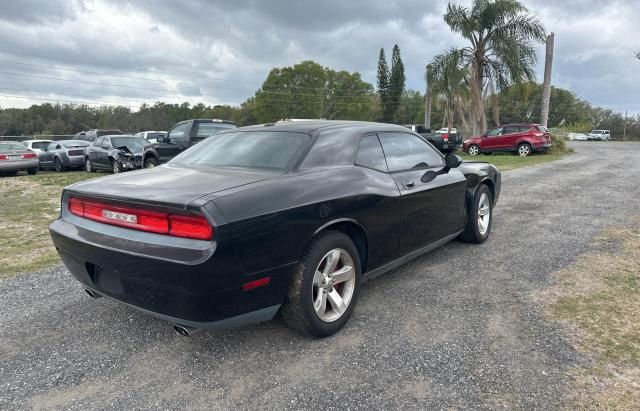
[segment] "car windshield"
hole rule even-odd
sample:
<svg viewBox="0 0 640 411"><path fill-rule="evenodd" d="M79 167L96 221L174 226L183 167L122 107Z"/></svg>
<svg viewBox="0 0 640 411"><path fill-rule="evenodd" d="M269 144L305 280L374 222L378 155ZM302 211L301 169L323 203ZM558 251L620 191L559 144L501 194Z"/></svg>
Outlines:
<svg viewBox="0 0 640 411"><path fill-rule="evenodd" d="M299 133L258 131L260 132L228 132L211 137L196 145L173 159L170 163L185 166L224 167L239 167L277 169L285 169L293 162L308 143L310 138L307 134Z"/></svg>
<svg viewBox="0 0 640 411"><path fill-rule="evenodd" d="M122 135L123 133L122 131L118 130L100 130L96 132L96 136L98 137L106 135Z"/></svg>
<svg viewBox="0 0 640 411"><path fill-rule="evenodd" d="M21 143L15 142L0 142L0 150L22 150L26 149L26 146Z"/></svg>
<svg viewBox="0 0 640 411"><path fill-rule="evenodd" d="M79 140L73 140L71 141L66 141L62 142L63 146L67 148L78 147L85 147L90 145L90 143L85 141Z"/></svg>
<svg viewBox="0 0 640 411"><path fill-rule="evenodd" d="M131 136L131 137L111 137L112 146L115 148L126 147L130 150L139 149L143 148L148 142L144 138L140 137L136 137Z"/></svg>

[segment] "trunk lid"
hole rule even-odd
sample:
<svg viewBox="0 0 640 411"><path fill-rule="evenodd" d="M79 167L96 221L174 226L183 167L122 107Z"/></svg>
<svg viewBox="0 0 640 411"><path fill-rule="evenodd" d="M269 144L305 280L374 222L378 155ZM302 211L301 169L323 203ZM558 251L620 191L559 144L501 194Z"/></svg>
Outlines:
<svg viewBox="0 0 640 411"><path fill-rule="evenodd" d="M152 204L179 206L184 206L202 196L276 177L283 173L279 172L239 168L189 168L166 165L159 167L129 172L81 182L68 187L68 191L91 197L106 198Z"/></svg>

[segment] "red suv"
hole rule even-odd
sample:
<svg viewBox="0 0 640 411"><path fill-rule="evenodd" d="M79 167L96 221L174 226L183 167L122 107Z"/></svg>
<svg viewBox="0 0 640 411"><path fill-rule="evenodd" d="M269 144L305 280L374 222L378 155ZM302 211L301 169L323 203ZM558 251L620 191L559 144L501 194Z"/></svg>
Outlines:
<svg viewBox="0 0 640 411"><path fill-rule="evenodd" d="M463 151L471 155L476 155L480 153L488 153L502 151L509 151L518 153L519 155L526 156L534 152L540 152L548 150L552 145L549 131L543 126L536 124L509 124L487 131L484 135L468 138L463 144Z"/></svg>

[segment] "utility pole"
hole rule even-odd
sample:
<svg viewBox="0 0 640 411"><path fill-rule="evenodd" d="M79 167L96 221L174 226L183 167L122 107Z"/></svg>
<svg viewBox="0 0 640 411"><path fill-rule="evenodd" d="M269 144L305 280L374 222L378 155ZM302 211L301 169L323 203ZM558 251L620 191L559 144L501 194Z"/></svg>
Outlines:
<svg viewBox="0 0 640 411"><path fill-rule="evenodd" d="M627 110L625 110L624 120L623 131L623 140L627 141L626 140L626 134L627 116Z"/></svg>
<svg viewBox="0 0 640 411"><path fill-rule="evenodd" d="M547 127L549 112L549 108L551 88L551 79L553 55L554 43L554 34L553 32L547 36L546 43L546 52L545 65L544 78L541 113L541 125Z"/></svg>
<svg viewBox="0 0 640 411"><path fill-rule="evenodd" d="M429 81L430 73L429 75L430 69L428 64L426 67L425 74L426 90L425 94L424 109L424 127L427 129L431 129L431 105L432 101L431 88L430 79Z"/></svg>

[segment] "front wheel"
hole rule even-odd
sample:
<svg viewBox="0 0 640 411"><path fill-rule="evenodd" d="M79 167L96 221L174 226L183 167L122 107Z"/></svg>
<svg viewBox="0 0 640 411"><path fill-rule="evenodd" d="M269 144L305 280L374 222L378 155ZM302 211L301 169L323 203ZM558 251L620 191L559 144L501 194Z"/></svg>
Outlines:
<svg viewBox="0 0 640 411"><path fill-rule="evenodd" d="M340 330L348 320L352 313L357 300L360 282L361 269L358 251L350 238L341 232L333 231L327 231L314 239L307 249L304 255L296 267L289 289L288 297L281 309L282 317L288 326L303 333L317 337L325 337L333 334Z"/></svg>
<svg viewBox="0 0 640 411"><path fill-rule="evenodd" d="M123 170L122 166L120 162L114 159L113 161L112 159L112 170L114 174L116 174L122 172Z"/></svg>
<svg viewBox="0 0 640 411"><path fill-rule="evenodd" d="M480 152L480 148L478 145L474 144L472 145L470 145L468 149L468 154L472 156L478 155Z"/></svg>
<svg viewBox="0 0 640 411"><path fill-rule="evenodd" d="M479 188L477 189L468 212L467 222L464 230L460 237L462 241L479 244L485 242L490 235L492 222L492 209L493 201L491 192L486 184L481 184Z"/></svg>
<svg viewBox="0 0 640 411"><path fill-rule="evenodd" d="M154 157L150 157L145 160L144 165L145 168L153 168L157 166L158 164L158 162L156 158Z"/></svg>
<svg viewBox="0 0 640 411"><path fill-rule="evenodd" d="M86 158L85 161L85 168L86 172L93 173L91 172L96 172L96 171L93 167L91 162L89 158Z"/></svg>

